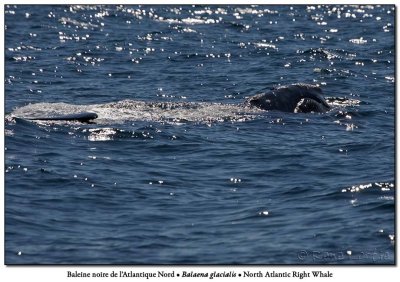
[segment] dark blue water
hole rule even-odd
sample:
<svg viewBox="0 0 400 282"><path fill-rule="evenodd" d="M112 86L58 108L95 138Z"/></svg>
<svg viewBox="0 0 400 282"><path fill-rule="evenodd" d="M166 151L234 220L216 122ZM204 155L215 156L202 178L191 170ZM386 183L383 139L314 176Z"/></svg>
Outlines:
<svg viewBox="0 0 400 282"><path fill-rule="evenodd" d="M37 6L5 5L5 12L5 255L6 264L393 264L395 245L394 213L395 209L394 162L395 71L394 6L68 6ZM236 113L239 105L248 97L276 86L293 83L319 84L327 97L338 97L353 102L335 105L325 114L298 114L273 111L247 114ZM76 108L95 109L100 118L93 125L74 122L33 122L19 118L27 115L66 112ZM140 107L145 102L201 103L201 108L181 107L170 109Z"/></svg>

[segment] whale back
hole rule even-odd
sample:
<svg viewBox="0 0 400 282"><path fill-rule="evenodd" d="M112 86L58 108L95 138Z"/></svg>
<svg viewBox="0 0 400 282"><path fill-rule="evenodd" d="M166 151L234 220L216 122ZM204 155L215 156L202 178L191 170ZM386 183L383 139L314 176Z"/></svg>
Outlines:
<svg viewBox="0 0 400 282"><path fill-rule="evenodd" d="M97 118L99 116L95 113L89 112L81 112L79 113L72 114L46 117L28 118L28 120L55 121L76 121L83 122L87 123Z"/></svg>

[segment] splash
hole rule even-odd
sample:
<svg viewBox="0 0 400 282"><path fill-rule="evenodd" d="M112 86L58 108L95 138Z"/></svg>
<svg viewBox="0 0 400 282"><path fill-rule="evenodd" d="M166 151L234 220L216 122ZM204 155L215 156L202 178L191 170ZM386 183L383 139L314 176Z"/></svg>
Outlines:
<svg viewBox="0 0 400 282"><path fill-rule="evenodd" d="M64 103L43 103L31 104L14 110L11 116L27 119L32 119L47 116L56 116L68 114L73 114L81 112L94 112L99 116L96 120L96 124L113 124L124 123L127 121L141 121L162 122L176 124L189 122L202 123L211 123L231 121L234 122L241 122L254 119L264 111L255 108L251 109L237 104L226 104L201 102L197 103L191 102L149 102L130 100L121 101L103 104L83 105L76 105Z"/></svg>

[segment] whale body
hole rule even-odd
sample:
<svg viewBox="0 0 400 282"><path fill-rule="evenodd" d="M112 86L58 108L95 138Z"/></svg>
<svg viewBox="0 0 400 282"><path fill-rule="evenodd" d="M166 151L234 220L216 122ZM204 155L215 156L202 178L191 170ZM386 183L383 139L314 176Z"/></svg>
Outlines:
<svg viewBox="0 0 400 282"><path fill-rule="evenodd" d="M89 112L80 112L80 113L64 115L49 117L29 118L29 120L50 121L74 121L85 122L87 123L97 118L99 116L95 113Z"/></svg>
<svg viewBox="0 0 400 282"><path fill-rule="evenodd" d="M304 84L292 84L294 85L282 86L275 88L268 92L258 94L247 99L241 104L221 104L202 102L149 102L130 100L126 100L105 104L88 106L84 105L73 105L62 103L48 103L30 104L15 111L13 115L27 120L40 121L76 121L86 123L90 123L98 117L98 115L107 117L115 115L117 119L130 120L128 119L139 120L145 119L152 120L209 120L213 118L216 120L238 118L262 111L275 111L298 113L311 113L309 112L322 113L328 111L330 107L324 98L320 87L314 85ZM60 114L47 115L41 116L38 114L45 112L47 108L53 112L60 112Z"/></svg>
<svg viewBox="0 0 400 282"><path fill-rule="evenodd" d="M302 113L317 112L327 112L330 108L323 96L321 88L317 86L308 84L292 84L294 85L283 86L272 89L270 92L258 94L249 98L245 101L245 105L251 107L256 107L265 110L274 110L286 112Z"/></svg>

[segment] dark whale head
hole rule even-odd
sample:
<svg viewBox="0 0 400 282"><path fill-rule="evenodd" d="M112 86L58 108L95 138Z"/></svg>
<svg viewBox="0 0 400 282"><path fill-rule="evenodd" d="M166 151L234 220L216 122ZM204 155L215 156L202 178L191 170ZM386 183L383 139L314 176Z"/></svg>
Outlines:
<svg viewBox="0 0 400 282"><path fill-rule="evenodd" d="M258 94L246 100L246 106L255 107L265 110L275 110L287 112L293 112L297 113L301 112L305 113L310 112L326 112L330 108L322 95L322 91L320 87L314 85L304 84L292 84L294 85L283 86L272 89L270 92Z"/></svg>

